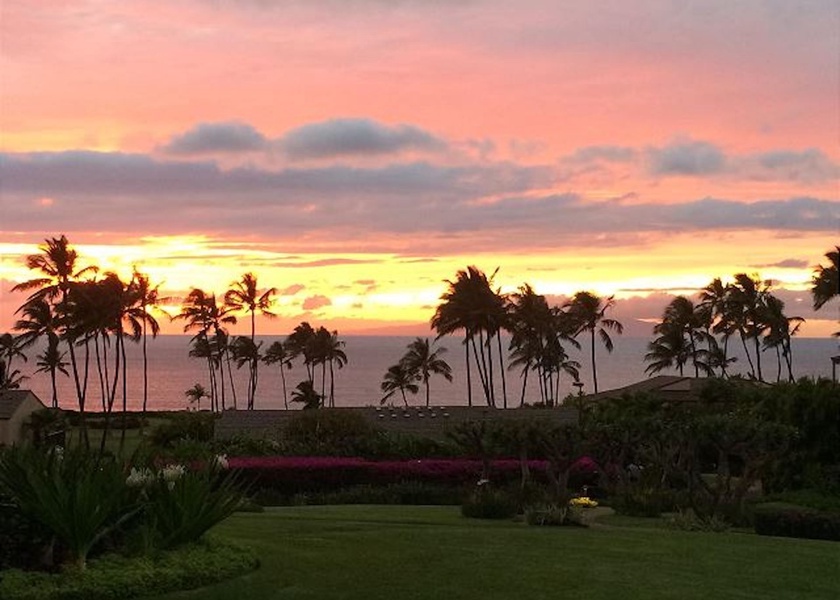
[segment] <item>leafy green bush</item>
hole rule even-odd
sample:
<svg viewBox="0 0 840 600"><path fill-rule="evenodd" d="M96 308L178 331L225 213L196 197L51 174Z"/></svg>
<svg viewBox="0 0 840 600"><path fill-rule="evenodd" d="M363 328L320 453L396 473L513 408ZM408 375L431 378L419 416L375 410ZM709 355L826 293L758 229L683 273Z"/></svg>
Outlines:
<svg viewBox="0 0 840 600"><path fill-rule="evenodd" d="M11 498L0 493L0 570L12 568L32 569L41 567L50 549L52 535L43 525L22 514L18 506L14 504Z"/></svg>
<svg viewBox="0 0 840 600"><path fill-rule="evenodd" d="M209 540L152 556L131 558L113 555L92 560L87 571L70 570L55 574L14 570L5 571L0 582L0 598L7 600L119 600L141 596L154 596L177 590L198 588L244 574L258 567L260 563L253 552L238 546L213 540Z"/></svg>
<svg viewBox="0 0 840 600"><path fill-rule="evenodd" d="M373 441L379 434L379 430L368 422L366 418L360 414L346 411L323 409L325 410L301 411L290 418L281 431L280 443L284 454L293 455L346 457L351 456L364 456L370 452Z"/></svg>
<svg viewBox="0 0 840 600"><path fill-rule="evenodd" d="M576 526L587 527L582 517L582 513L580 509L570 505L561 506L555 503L548 503L546 504L540 504L527 507L525 511L525 519L528 524L534 526Z"/></svg>
<svg viewBox="0 0 840 600"><path fill-rule="evenodd" d="M800 506L827 512L833 512L840 513L840 494L828 494L816 489L799 489L776 493L767 495L760 500L761 503L776 502Z"/></svg>
<svg viewBox="0 0 840 600"><path fill-rule="evenodd" d="M779 503L767 503L755 507L754 516L754 525L756 533L764 535L840 541L840 513L823 512L803 507Z"/></svg>
<svg viewBox="0 0 840 600"><path fill-rule="evenodd" d="M518 502L514 495L503 489L494 488L487 484L480 484L468 495L462 504L461 511L463 516L470 518L487 519L510 519L518 513Z"/></svg>
<svg viewBox="0 0 840 600"><path fill-rule="evenodd" d="M698 517L692 510L682 510L667 519L668 528L684 531L721 532L728 530L730 526L727 521L716 515Z"/></svg>
<svg viewBox="0 0 840 600"><path fill-rule="evenodd" d="M142 535L153 547L167 549L198 540L209 529L235 512L242 502L242 495L237 486L235 473L218 474L217 469L211 468L200 471L189 471L179 466L168 466L156 475L149 477L142 473L136 478L142 486L144 499Z"/></svg>
<svg viewBox="0 0 840 600"><path fill-rule="evenodd" d="M191 440L203 442L210 442L213 438L216 415L208 412L179 412L170 414L168 421L159 425L152 430L150 440L153 445L159 448L171 447L177 440Z"/></svg>
<svg viewBox="0 0 840 600"><path fill-rule="evenodd" d="M329 492L313 493L299 493L292 496L267 495L259 494L257 500L266 504L285 505L365 504L410 505L459 505L463 496L461 490L447 485L440 485L423 482L407 481L380 486L372 485L359 485Z"/></svg>
<svg viewBox="0 0 840 600"><path fill-rule="evenodd" d="M105 457L94 457L82 448L62 452L56 449L45 452L35 448L20 447L8 450L0 456L0 489L10 497L23 515L44 525L66 546L70 560L78 567L84 570L88 555L96 544L112 531L140 510L137 494L126 486L121 468L115 461Z"/></svg>

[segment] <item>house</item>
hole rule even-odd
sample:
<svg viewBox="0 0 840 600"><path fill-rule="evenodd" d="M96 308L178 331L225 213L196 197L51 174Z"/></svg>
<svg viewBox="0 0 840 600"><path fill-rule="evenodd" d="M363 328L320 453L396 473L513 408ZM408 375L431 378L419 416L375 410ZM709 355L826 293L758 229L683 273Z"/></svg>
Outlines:
<svg viewBox="0 0 840 600"><path fill-rule="evenodd" d="M594 394L590 394L583 397L583 402L598 402L608 400L620 399L626 395L632 395L644 393L668 402L698 402L701 398L701 392L708 384L710 380L706 378L700 378L664 375L659 375L627 386Z"/></svg>
<svg viewBox="0 0 840 600"><path fill-rule="evenodd" d="M40 399L32 392L28 390L16 390L0 390L0 445L12 445L23 441L23 426L25 422L33 412L46 408Z"/></svg>

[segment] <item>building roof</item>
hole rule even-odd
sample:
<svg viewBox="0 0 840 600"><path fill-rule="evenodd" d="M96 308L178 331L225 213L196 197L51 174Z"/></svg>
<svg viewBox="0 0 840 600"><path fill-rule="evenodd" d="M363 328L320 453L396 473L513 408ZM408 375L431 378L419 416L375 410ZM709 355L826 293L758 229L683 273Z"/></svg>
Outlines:
<svg viewBox="0 0 840 600"><path fill-rule="evenodd" d="M0 420L6 420L11 419L23 402L30 396L43 405L40 399L31 390L24 390L16 389L14 390L0 390Z"/></svg>
<svg viewBox="0 0 840 600"><path fill-rule="evenodd" d="M626 395L633 395L641 393L647 393L661 398L667 401L699 401L701 392L708 383L709 379L703 378L663 375L660 375L619 388L585 396L586 401L598 401L621 398Z"/></svg>
<svg viewBox="0 0 840 600"><path fill-rule="evenodd" d="M463 421L490 419L494 420L553 419L560 423L577 423L577 410L573 407L565 406L551 409L527 408L506 410L483 407L442 407L438 406L428 407L413 406L408 408L402 407L345 407L326 410L360 414L371 423L391 433L408 434L432 438L443 438L450 427ZM271 434L287 423L290 418L300 414L301 410L225 410L215 425L215 438L223 439L242 434L259 435Z"/></svg>

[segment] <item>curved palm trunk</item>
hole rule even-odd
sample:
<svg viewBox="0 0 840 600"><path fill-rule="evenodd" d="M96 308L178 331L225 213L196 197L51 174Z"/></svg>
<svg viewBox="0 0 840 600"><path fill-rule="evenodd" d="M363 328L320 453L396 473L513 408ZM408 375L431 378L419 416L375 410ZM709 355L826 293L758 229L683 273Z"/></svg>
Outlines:
<svg viewBox="0 0 840 600"><path fill-rule="evenodd" d="M140 430L141 438L143 433L147 409L148 393L148 366L147 347L146 312L144 306L143 311L142 351L143 367L143 400L140 423Z"/></svg>
<svg viewBox="0 0 840 600"><path fill-rule="evenodd" d="M227 366L228 379L231 389L234 410L238 410L238 402L234 380L232 372L232 368L231 361L228 355L225 362ZM224 373L222 373L222 378L224 382Z"/></svg>
<svg viewBox="0 0 840 600"><path fill-rule="evenodd" d="M503 408L508 409L507 403L506 382L504 363L504 358L501 340L500 330L496 335L497 339L497 343L499 356L498 360L502 385L503 404Z"/></svg>
<svg viewBox="0 0 840 600"><path fill-rule="evenodd" d="M281 360L280 365L280 369L281 379L283 394L284 406L285 410L288 410L287 390L285 374L285 365Z"/></svg>
<svg viewBox="0 0 840 600"><path fill-rule="evenodd" d="M465 355L467 370L467 383L468 405L470 407L472 407L472 393L471 370L471 366L469 348L469 336L465 334L465 340L464 344L465 350Z"/></svg>
<svg viewBox="0 0 840 600"><path fill-rule="evenodd" d="M58 408L57 384L56 379L56 368L54 365L50 367L50 373L52 392L52 408Z"/></svg>
<svg viewBox="0 0 840 600"><path fill-rule="evenodd" d="M486 373L482 366L482 358L486 363L486 359L483 350L483 339L480 333L479 336L479 342L481 342L482 352L479 353L476 342L472 339L473 354L474 356L479 377L485 397L486 402L488 406L492 406L490 399L490 394L486 379Z"/></svg>
<svg viewBox="0 0 840 600"><path fill-rule="evenodd" d="M597 373L596 362L595 339L595 329L594 327L590 329L591 353L591 361L593 380L593 387L596 394L598 393L598 386Z"/></svg>
<svg viewBox="0 0 840 600"><path fill-rule="evenodd" d="M754 338L754 343L756 355L756 364L758 379L759 381L763 381L763 373L762 375L761 357L760 344L759 339L757 334Z"/></svg>
<svg viewBox="0 0 840 600"><path fill-rule="evenodd" d="M332 360L330 360L330 406L334 408L335 407L334 396L334 365Z"/></svg>
<svg viewBox="0 0 840 600"><path fill-rule="evenodd" d="M523 383L522 384L520 400L519 406L521 409L524 405L526 389L527 387L528 377L530 369L528 365L526 364L523 370L522 379Z"/></svg>
<svg viewBox="0 0 840 600"><path fill-rule="evenodd" d="M428 377L424 377L425 393L425 403L426 407L430 407L430 390L429 379Z"/></svg>
<svg viewBox="0 0 840 600"><path fill-rule="evenodd" d="M119 449L121 455L124 449L126 434L126 427L127 423L126 419L127 415L127 365L125 345L125 341L121 340L120 342L122 358L122 417L120 441Z"/></svg>
<svg viewBox="0 0 840 600"><path fill-rule="evenodd" d="M741 342L746 355L750 369L750 373L753 378L756 378L756 373L754 364L746 342L746 338L743 331L739 331Z"/></svg>

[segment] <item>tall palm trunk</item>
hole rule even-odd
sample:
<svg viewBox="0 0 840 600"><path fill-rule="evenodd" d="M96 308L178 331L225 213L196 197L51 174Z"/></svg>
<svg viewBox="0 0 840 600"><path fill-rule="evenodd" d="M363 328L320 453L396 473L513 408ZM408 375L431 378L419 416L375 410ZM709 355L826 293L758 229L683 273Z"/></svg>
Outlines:
<svg viewBox="0 0 840 600"><path fill-rule="evenodd" d="M467 383L468 405L470 407L472 407L472 391L471 370L471 366L469 348L469 341L470 337L468 333L465 333L465 340L464 344L465 350L465 355L467 370Z"/></svg>
<svg viewBox="0 0 840 600"><path fill-rule="evenodd" d="M147 409L148 393L148 368L147 345L146 314L145 306L143 307L142 340L143 377L143 400L140 423L140 435L143 435Z"/></svg>
<svg viewBox="0 0 840 600"><path fill-rule="evenodd" d="M760 343L759 338L757 333L753 337L756 356L756 364L758 380L763 381L762 367L761 362L761 358Z"/></svg>
<svg viewBox="0 0 840 600"><path fill-rule="evenodd" d="M744 331L740 330L739 332L742 345L746 355L750 369L751 376L755 379L756 375L755 367L752 359L751 354L747 345Z"/></svg>
<svg viewBox="0 0 840 600"><path fill-rule="evenodd" d="M503 408L508 409L507 403L506 382L504 364L504 359L501 338L501 333L499 330L496 334L498 350L498 357L500 373L502 385Z"/></svg>
<svg viewBox="0 0 840 600"><path fill-rule="evenodd" d="M596 394L598 393L598 384L596 362L595 337L595 329L594 327L590 329L591 353L591 361L593 380L593 387Z"/></svg>
<svg viewBox="0 0 840 600"><path fill-rule="evenodd" d="M127 366L125 342L121 335L120 343L122 358L122 417L120 443L119 447L121 455L123 451L125 444L127 420Z"/></svg>

